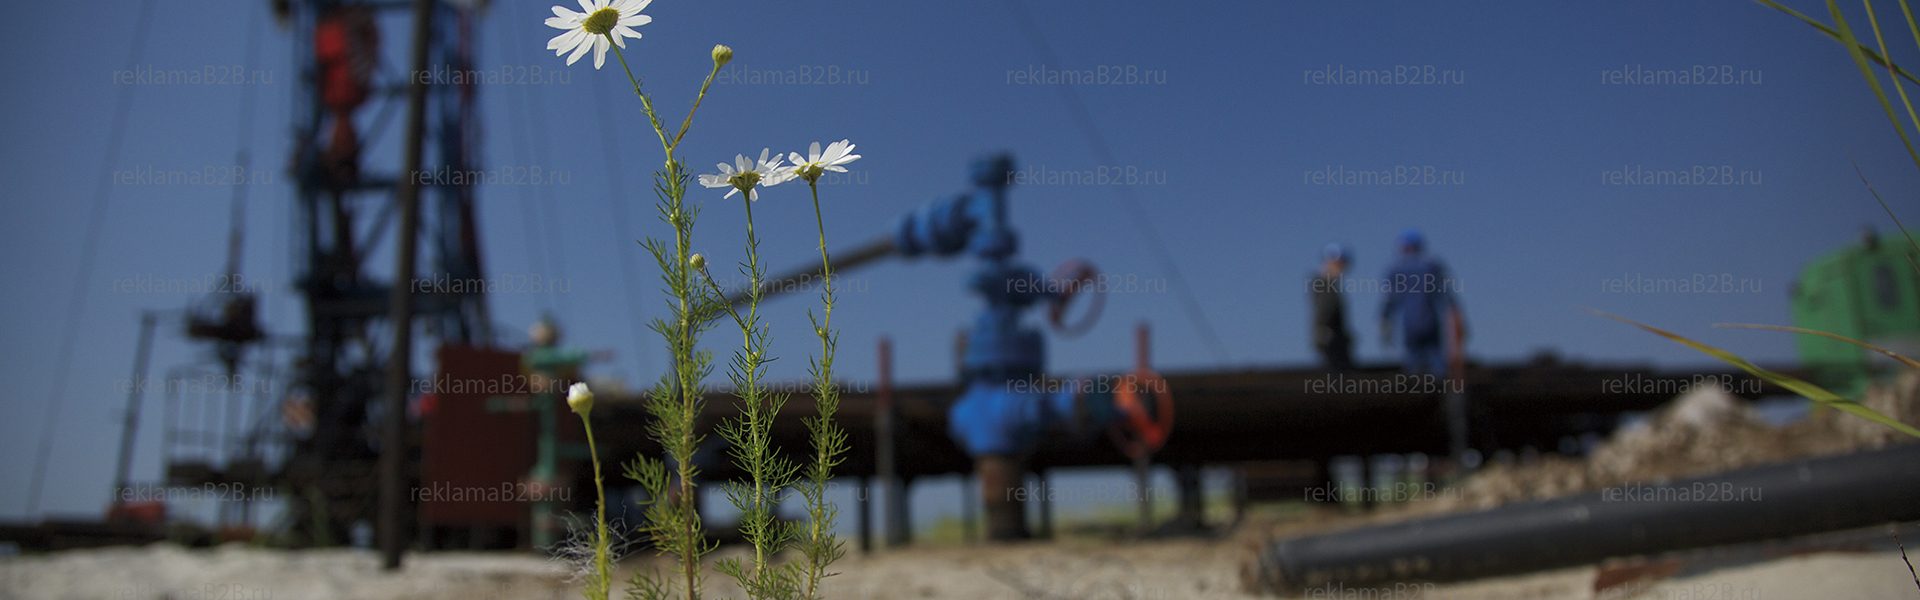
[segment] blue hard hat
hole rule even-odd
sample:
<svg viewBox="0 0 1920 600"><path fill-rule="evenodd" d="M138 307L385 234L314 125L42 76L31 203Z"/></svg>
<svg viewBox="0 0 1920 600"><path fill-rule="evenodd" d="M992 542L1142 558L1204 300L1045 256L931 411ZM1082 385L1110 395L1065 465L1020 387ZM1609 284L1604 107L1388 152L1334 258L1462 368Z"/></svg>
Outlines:
<svg viewBox="0 0 1920 600"><path fill-rule="evenodd" d="M1350 250L1343 244L1336 242L1326 245L1322 252L1322 260L1339 260L1343 262L1352 262L1352 255Z"/></svg>
<svg viewBox="0 0 1920 600"><path fill-rule="evenodd" d="M1403 247L1424 247L1424 236L1418 229L1408 228L1400 233L1398 239L1399 245Z"/></svg>

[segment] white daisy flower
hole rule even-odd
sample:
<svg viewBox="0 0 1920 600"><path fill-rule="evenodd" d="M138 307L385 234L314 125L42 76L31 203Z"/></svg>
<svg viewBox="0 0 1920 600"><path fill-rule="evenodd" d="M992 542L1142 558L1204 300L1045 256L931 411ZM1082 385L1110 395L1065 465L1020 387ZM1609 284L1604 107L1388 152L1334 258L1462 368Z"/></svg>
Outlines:
<svg viewBox="0 0 1920 600"><path fill-rule="evenodd" d="M811 144L808 158L796 153L790 153L789 160L794 164L789 170L791 177L796 177L813 183L827 171L842 172L848 171L842 165L855 161L862 156L851 153L855 145L844 139L828 146L823 154L820 144L816 142Z"/></svg>
<svg viewBox="0 0 1920 600"><path fill-rule="evenodd" d="M743 155L736 155L736 165L718 164L720 174L704 174L699 176L700 183L706 187L712 188L733 187L724 197L729 198L736 192L744 192L748 200L757 200L756 188L777 185L795 176L790 168L782 168L783 157L773 155L769 163L770 149L764 149L756 163Z"/></svg>
<svg viewBox="0 0 1920 600"><path fill-rule="evenodd" d="M556 16L544 21L548 26L569 31L551 39L546 48L556 50L556 56L572 51L572 55L568 57L567 64L571 65L591 49L595 53L595 69L601 68L609 46L609 38L621 48L625 48L624 38L642 38L641 34L631 28L651 23L652 17L639 14L653 0L578 0L579 5L586 11L577 13L559 6L553 6L552 11Z"/></svg>

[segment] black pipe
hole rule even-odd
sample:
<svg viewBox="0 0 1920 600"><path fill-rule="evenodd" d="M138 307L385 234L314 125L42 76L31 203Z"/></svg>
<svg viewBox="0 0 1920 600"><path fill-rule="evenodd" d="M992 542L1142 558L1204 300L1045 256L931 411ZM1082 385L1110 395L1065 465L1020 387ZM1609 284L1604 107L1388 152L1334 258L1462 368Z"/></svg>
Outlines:
<svg viewBox="0 0 1920 600"><path fill-rule="evenodd" d="M1511 504L1488 510L1280 541L1265 546L1250 572L1252 586L1262 591L1296 593L1325 586L1353 588L1408 581L1445 582L1522 573L1594 563L1610 558L1742 543L1920 519L1920 444L1906 444L1888 449L1791 462L1663 484L1631 484L1573 497Z"/></svg>

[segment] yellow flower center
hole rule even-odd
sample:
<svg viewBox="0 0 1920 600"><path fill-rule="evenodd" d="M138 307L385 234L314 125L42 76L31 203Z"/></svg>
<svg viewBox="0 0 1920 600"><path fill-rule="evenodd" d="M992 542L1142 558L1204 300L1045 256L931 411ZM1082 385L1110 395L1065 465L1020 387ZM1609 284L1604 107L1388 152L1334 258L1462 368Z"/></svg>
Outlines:
<svg viewBox="0 0 1920 600"><path fill-rule="evenodd" d="M816 182L824 173L824 168L818 163L806 163L796 169L796 175L800 178L810 183Z"/></svg>
<svg viewBox="0 0 1920 600"><path fill-rule="evenodd" d="M588 33L596 35L604 35L611 31L618 23L620 16L618 10L609 7L599 9L592 13L583 21L582 28Z"/></svg>

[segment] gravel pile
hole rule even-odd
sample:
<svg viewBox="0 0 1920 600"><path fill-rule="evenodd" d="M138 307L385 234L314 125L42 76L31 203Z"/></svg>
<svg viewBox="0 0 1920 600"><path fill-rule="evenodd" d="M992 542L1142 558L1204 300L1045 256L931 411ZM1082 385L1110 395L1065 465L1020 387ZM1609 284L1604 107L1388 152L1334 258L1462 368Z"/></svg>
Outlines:
<svg viewBox="0 0 1920 600"><path fill-rule="evenodd" d="M1643 424L1620 429L1584 459L1548 456L1530 464L1492 465L1456 484L1460 492L1411 508L1417 512L1455 512L1488 508L1509 502L1567 496L1635 482L1658 483L1809 457L1834 455L1916 441L1888 427L1835 410L1818 408L1807 418L1782 428L1769 425L1745 402L1721 390L1709 387L1692 390L1660 409ZM1872 386L1862 404L1912 425L1920 426L1920 373L1906 372L1888 384Z"/></svg>

